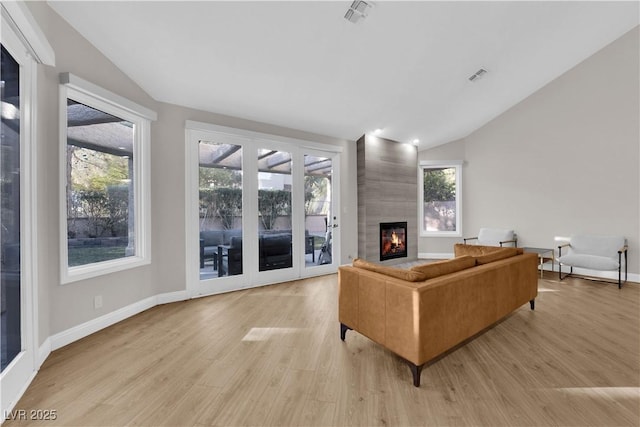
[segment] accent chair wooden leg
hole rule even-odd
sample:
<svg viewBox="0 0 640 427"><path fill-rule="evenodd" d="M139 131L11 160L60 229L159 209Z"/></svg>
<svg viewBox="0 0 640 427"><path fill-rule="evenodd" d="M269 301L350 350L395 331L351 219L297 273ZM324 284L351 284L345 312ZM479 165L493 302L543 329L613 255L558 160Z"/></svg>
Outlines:
<svg viewBox="0 0 640 427"><path fill-rule="evenodd" d="M530 305L530 309L533 310L535 310L535 299L533 299L529 301Z"/></svg>
<svg viewBox="0 0 640 427"><path fill-rule="evenodd" d="M408 362L413 378L413 384L415 387L419 387L420 385L421 372L424 365L416 365L410 362Z"/></svg>
<svg viewBox="0 0 640 427"><path fill-rule="evenodd" d="M341 323L340 324L340 337L343 342L345 339L346 334L347 330L352 330L349 327Z"/></svg>

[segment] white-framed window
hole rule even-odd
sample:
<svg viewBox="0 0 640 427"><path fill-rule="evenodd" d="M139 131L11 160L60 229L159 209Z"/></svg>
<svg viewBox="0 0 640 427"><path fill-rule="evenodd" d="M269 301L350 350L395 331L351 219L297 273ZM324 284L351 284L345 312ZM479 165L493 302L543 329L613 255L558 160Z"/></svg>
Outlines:
<svg viewBox="0 0 640 427"><path fill-rule="evenodd" d="M419 165L419 214L420 236L428 236L457 237L462 236L462 161L421 161Z"/></svg>
<svg viewBox="0 0 640 427"><path fill-rule="evenodd" d="M62 73L60 77L60 178L61 280L63 284L150 263L149 162L150 122L157 119L157 113L69 73Z"/></svg>

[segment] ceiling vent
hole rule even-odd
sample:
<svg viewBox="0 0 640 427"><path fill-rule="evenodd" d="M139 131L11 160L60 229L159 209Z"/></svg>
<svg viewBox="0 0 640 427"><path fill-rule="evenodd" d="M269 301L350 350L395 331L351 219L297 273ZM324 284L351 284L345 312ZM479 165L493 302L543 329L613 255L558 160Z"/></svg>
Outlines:
<svg viewBox="0 0 640 427"><path fill-rule="evenodd" d="M482 68L480 69L468 78L468 80L472 82L477 80L479 79L487 73L488 72L484 69Z"/></svg>
<svg viewBox="0 0 640 427"><path fill-rule="evenodd" d="M360 0L355 0L357 1L353 1L351 5L347 11L344 16L345 19L353 23L356 23L362 19L366 18L369 9L373 6L372 2L368 2Z"/></svg>

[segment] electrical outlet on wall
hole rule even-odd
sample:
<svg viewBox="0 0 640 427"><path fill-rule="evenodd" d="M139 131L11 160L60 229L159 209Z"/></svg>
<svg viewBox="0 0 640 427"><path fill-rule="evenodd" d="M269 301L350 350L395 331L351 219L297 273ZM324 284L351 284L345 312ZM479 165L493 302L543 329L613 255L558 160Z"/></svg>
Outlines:
<svg viewBox="0 0 640 427"><path fill-rule="evenodd" d="M94 297L94 309L97 309L102 307L103 305L102 295L98 295Z"/></svg>

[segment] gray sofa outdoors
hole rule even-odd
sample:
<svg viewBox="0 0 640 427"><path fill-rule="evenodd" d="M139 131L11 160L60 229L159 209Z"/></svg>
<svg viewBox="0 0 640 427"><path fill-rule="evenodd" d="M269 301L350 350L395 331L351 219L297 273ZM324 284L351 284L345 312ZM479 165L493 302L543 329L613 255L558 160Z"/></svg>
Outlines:
<svg viewBox="0 0 640 427"><path fill-rule="evenodd" d="M218 245L230 245L232 237L237 237L242 238L242 231L238 229L235 230L210 230L200 231L200 269L204 268L206 260L213 260L214 270L217 270L218 261L217 261Z"/></svg>
<svg viewBox="0 0 640 427"><path fill-rule="evenodd" d="M209 230L200 232L200 268L205 268L205 261L213 260L213 269L218 271L218 276L242 274L242 230ZM258 239L259 261L259 271L264 271L292 267L292 236L290 230L270 230L261 232Z"/></svg>

